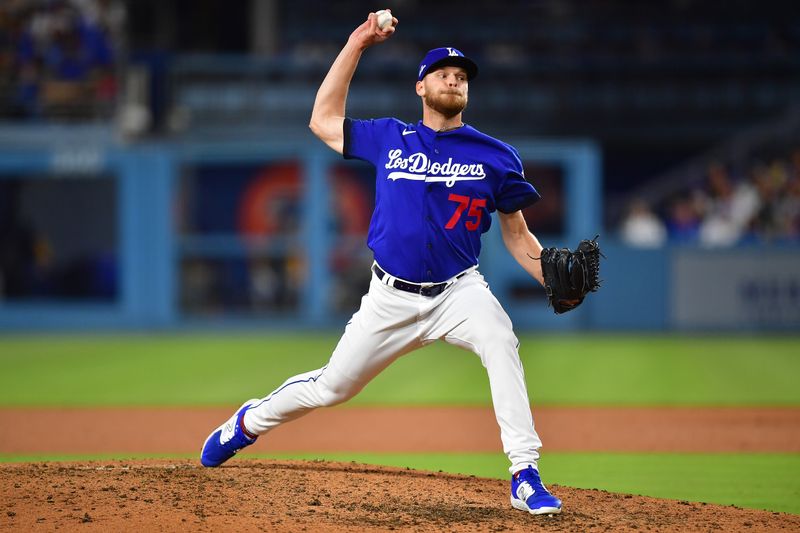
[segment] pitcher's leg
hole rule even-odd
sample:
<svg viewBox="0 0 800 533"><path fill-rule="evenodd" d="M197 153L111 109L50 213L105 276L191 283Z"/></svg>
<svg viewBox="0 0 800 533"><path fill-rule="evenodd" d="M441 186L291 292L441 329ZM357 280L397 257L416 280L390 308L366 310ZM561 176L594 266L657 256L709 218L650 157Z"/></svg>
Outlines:
<svg viewBox="0 0 800 533"><path fill-rule="evenodd" d="M524 371L518 352L518 340L513 332L511 321L499 303L482 280L482 276L476 273L453 286L454 292L437 311L437 325L433 333L447 342L472 351L478 355L488 374L494 410L499 427L504 450L511 463L510 471L514 473L530 465L536 468L542 443L535 429L525 382Z"/></svg>
<svg viewBox="0 0 800 533"><path fill-rule="evenodd" d="M360 391L366 384L399 356L420 346L415 318L418 310L410 297L394 294L392 289L377 283L372 283L368 294L363 297L360 310L352 317L329 362L325 367L290 378L268 396L258 402L244 414L243 423L247 431L255 435L263 434L280 424L297 418L316 408L336 405L349 399Z"/></svg>
<svg viewBox="0 0 800 533"><path fill-rule="evenodd" d="M255 435L261 435L280 424L297 418L318 407L331 406L341 403L352 397L363 387L340 374L336 369L328 366L289 378L279 387L269 395L253 405L245 414L243 422L247 431Z"/></svg>

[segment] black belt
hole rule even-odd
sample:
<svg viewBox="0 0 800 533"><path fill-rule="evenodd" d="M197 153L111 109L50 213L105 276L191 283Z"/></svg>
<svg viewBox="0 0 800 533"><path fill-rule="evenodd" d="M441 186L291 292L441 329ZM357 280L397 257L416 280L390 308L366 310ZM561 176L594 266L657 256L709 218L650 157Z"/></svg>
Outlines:
<svg viewBox="0 0 800 533"><path fill-rule="evenodd" d="M391 283L386 284L400 290L411 293L418 294L428 297L433 297L442 293L452 282L446 282L430 285L425 285L407 282L395 279ZM387 273L382 270L376 263L372 268L373 271L382 282ZM454 279L459 279L469 272L463 272Z"/></svg>

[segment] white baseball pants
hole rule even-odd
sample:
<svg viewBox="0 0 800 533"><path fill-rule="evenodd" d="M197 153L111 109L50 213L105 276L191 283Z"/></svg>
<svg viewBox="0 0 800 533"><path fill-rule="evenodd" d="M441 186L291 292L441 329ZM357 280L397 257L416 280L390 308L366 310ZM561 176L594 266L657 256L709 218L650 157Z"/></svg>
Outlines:
<svg viewBox="0 0 800 533"><path fill-rule="evenodd" d="M536 469L541 442L534 428L524 377L524 372L518 353L518 341L512 330L512 323L480 274L475 269L456 281L442 293L434 297L427 297L406 292L384 284L373 273L368 293L362 298L360 310L353 315L327 365L323 368L292 377L245 413L244 426L251 433L261 435L281 424L299 417L316 408L336 405L353 397L373 378L399 357L438 339L464 348L477 354L488 373L494 410L500 430L504 451L510 459L512 473L531 465Z"/></svg>

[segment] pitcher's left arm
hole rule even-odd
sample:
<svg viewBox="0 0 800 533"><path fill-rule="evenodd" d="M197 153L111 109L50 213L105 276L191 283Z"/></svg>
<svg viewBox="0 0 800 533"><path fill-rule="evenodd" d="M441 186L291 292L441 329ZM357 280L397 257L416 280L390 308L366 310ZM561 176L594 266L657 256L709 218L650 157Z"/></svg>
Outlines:
<svg viewBox="0 0 800 533"><path fill-rule="evenodd" d="M536 237L529 230L521 210L506 214L498 211L499 220L504 244L517 262L533 277L544 286L544 281L540 259L543 248Z"/></svg>

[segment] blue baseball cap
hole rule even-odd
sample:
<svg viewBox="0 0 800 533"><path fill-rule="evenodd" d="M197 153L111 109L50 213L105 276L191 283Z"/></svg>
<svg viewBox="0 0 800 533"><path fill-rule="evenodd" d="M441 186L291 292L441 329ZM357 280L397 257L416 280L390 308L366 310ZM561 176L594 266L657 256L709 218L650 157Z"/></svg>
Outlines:
<svg viewBox="0 0 800 533"><path fill-rule="evenodd" d="M462 52L455 48L451 47L434 48L428 52L420 64L418 72L418 81L422 80L426 74L442 66L457 66L463 68L467 73L467 79L471 80L477 76L478 72L478 68L476 63L465 56Z"/></svg>

